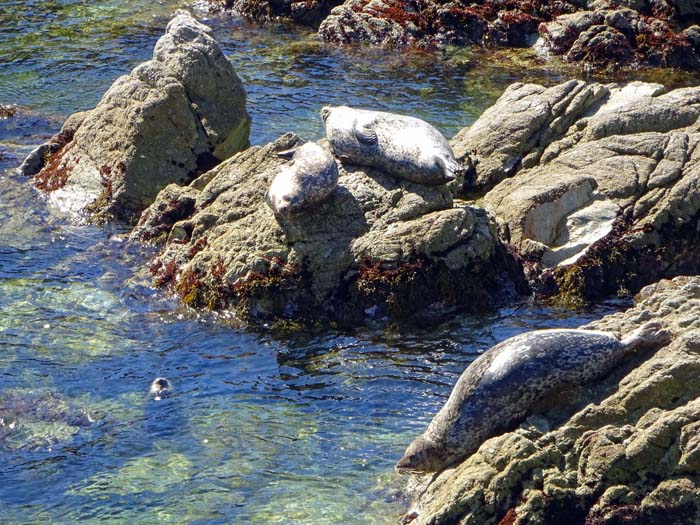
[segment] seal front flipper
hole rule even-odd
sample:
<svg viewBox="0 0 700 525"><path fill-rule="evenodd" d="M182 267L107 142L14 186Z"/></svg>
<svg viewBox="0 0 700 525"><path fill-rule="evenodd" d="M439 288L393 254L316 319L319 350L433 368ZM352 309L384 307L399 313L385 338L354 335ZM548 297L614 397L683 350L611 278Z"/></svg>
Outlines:
<svg viewBox="0 0 700 525"><path fill-rule="evenodd" d="M465 167L463 166L454 159L437 156L436 159L436 163L442 171L446 180L446 181L450 181L455 180L457 174L465 171Z"/></svg>
<svg viewBox="0 0 700 525"><path fill-rule="evenodd" d="M358 142L368 145L374 145L378 143L378 139L377 134L373 126L374 126L376 119L372 116L364 116L364 118L356 118L353 127L353 133Z"/></svg>

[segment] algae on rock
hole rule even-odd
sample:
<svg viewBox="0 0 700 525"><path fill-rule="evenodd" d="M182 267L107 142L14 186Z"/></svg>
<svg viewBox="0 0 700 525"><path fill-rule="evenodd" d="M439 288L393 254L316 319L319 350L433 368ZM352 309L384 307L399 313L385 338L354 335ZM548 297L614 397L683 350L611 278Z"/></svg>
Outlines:
<svg viewBox="0 0 700 525"><path fill-rule="evenodd" d="M700 384L696 381L700 370L700 277L677 277L644 288L637 297L635 306L590 324L586 328L626 333L651 319L663 321L675 340L651 356L644 353L632 357L602 381L589 385L583 385L559 397L557 406L544 408L515 431L487 440L476 453L454 468L446 470L423 485L409 513L415 517L409 523L438 525L458 522L467 525L557 523L595 523L603 525L625 522L691 524L700 518L700 441L695 437L700 424Z"/></svg>
<svg viewBox="0 0 700 525"><path fill-rule="evenodd" d="M287 218L276 218L262 198L283 162L276 154L303 143L297 136L288 133L268 145L250 148L225 162L186 189L166 188L143 216L133 235L143 240L168 238L151 268L158 285L172 287L185 302L193 306L216 309L230 307L249 317L355 319L370 315L409 316L433 304L456 305L474 309L490 304L498 295L497 277L508 274L518 280L517 270L497 238L494 227L484 211L474 207L454 204L448 187L423 186L352 165L341 165L338 189L316 208ZM179 212L178 204L195 202L192 214L186 206Z"/></svg>
<svg viewBox="0 0 700 525"><path fill-rule="evenodd" d="M70 117L58 135L31 153L19 169L26 175L34 175L35 186L49 194L50 200L61 208L75 214L86 214L93 219L131 219L151 203L158 192L169 183L187 183L222 160L247 147L250 121L245 109L246 95L240 80L213 37L210 29L198 22L187 12L180 10L167 26L165 35L156 43L152 59L136 67L130 74L117 79L94 109Z"/></svg>

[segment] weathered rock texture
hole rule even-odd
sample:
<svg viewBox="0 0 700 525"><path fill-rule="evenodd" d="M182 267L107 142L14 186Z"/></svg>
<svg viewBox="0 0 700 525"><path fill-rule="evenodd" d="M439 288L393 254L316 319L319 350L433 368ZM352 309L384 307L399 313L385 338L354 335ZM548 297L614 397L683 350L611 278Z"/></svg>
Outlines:
<svg viewBox="0 0 700 525"><path fill-rule="evenodd" d="M319 27L319 35L325 40L342 44L363 43L393 47L415 46L422 47L443 47L447 45L494 45L516 47L530 46L537 42L537 47L546 52L563 56L565 60L599 68L644 65L680 68L695 70L700 67L700 28L694 24L698 18L698 6L691 2L593 0L589 2L573 1L555 1L486 0L471 2L457 0L448 2L433 0L346 0L342 5L335 7Z"/></svg>
<svg viewBox="0 0 700 525"><path fill-rule="evenodd" d="M417 46L426 47L453 45L485 44L520 47L532 45L537 39L539 24L560 14L573 12L576 8L573 3L564 1L551 2L537 1L521 2L517 1L443 2L432 0L347 0L342 5L334 8L319 28L319 34L324 40L343 44L352 43L366 43L391 47Z"/></svg>
<svg viewBox="0 0 700 525"><path fill-rule="evenodd" d="M460 523L466 525L565 523L571 525L637 523L697 524L700 520L700 385L697 378L700 373L700 277L678 277L645 288L638 296L634 307L591 324L588 328L627 332L652 319L663 320L675 337L674 341L651 356L642 354L633 358L602 382L557 396L556 408L535 414L517 430L486 441L475 454L454 469L446 470L422 488L407 517L412 525Z"/></svg>
<svg viewBox="0 0 700 525"><path fill-rule="evenodd" d="M277 18L287 18L297 23L317 28L321 22L328 14L332 8L340 4L343 0L221 0L208 0L212 10L230 10L235 13L254 20L269 20Z"/></svg>
<svg viewBox="0 0 700 525"><path fill-rule="evenodd" d="M451 143L459 160L469 157L476 169L461 189L482 192L491 188L483 199L483 206L496 216L504 239L512 243L529 262L530 275L545 293L561 293L564 299L593 299L618 291L635 290L662 277L700 271L697 247L700 204L700 129L696 121L700 115L700 88L685 88L667 92L658 84L632 83L624 87L571 81L550 88L534 85L515 84L471 127L461 131Z"/></svg>
<svg viewBox="0 0 700 525"><path fill-rule="evenodd" d="M170 183L185 183L248 145L250 120L245 109L245 93L239 78L213 38L210 30L181 10L167 26L166 33L157 43L151 60L136 67L130 74L117 79L94 109L71 116L57 136L31 153L20 168L25 175L34 175L35 186L49 194L52 201L70 212L109 218L129 219L150 204L160 189Z"/></svg>
<svg viewBox="0 0 700 525"><path fill-rule="evenodd" d="M563 56L565 60L597 67L612 67L645 65L696 70L700 67L700 48L697 38L700 28L696 25L688 25L691 18L687 15L680 15L674 20L669 15L686 10L674 9L667 5L665 10L655 9L656 16L648 16L634 9L600 9L593 11L581 11L560 16L550 22L542 24L539 29L541 36L538 46L551 53ZM680 24L684 29L679 31L676 27Z"/></svg>
<svg viewBox="0 0 700 525"><path fill-rule="evenodd" d="M143 240L165 241L165 246L150 268L158 285L171 287L189 305L214 309L231 308L243 315L266 318L271 317L355 319L367 315L412 315L436 303L476 309L490 303L497 291L496 280L506 272L510 260L497 238L495 229L483 209L454 205L449 188L423 186L367 169L346 165L341 167L338 188L318 208L286 218L276 218L264 201L264 194L284 161L275 154L303 143L296 135L288 134L263 147L253 147L228 160L187 187L168 186L144 214L133 235Z"/></svg>

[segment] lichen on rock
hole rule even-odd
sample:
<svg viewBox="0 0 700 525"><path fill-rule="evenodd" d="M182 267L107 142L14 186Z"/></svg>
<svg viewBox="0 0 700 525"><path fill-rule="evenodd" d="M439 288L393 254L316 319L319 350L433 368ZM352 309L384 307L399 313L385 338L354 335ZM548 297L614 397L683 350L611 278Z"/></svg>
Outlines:
<svg viewBox="0 0 700 525"><path fill-rule="evenodd" d="M395 178L378 171L341 163L339 184L333 194L315 208L287 217L276 217L264 201L264 194L284 161L276 154L304 143L297 135L287 134L269 144L239 153L184 189L166 188L143 216L132 236L141 239L168 238L151 267L158 285L171 287L189 305L214 309L229 308L248 318L291 318L351 320L371 316L411 316L436 303L476 309L493 303L497 296L499 276L507 275L522 285L515 264L498 240L493 224L483 209L455 203L447 186L424 186ZM173 223L173 209L194 198L194 213Z"/></svg>
<svg viewBox="0 0 700 525"><path fill-rule="evenodd" d="M214 165L248 145L250 119L245 110L245 93L240 80L214 39L209 28L198 22L188 12L180 11L168 24L165 35L156 43L152 59L136 67L130 74L117 79L94 109L69 117L60 134L31 152L19 170L27 176L33 176L36 187L48 193L50 200L64 210L94 219L116 218L129 221L151 203L158 192L169 183L185 184Z"/></svg>
<svg viewBox="0 0 700 525"><path fill-rule="evenodd" d="M496 217L503 239L513 244L525 258L532 282L541 293L556 294L565 302L574 304L619 292L634 291L659 278L700 270L695 249L698 236L695 226L700 208L697 192L697 144L700 140L697 123L700 112L700 89L684 88L666 92L661 85L635 82L622 86L570 81L551 88L516 83L470 127L457 134L452 143L458 158L472 161L473 175L455 189L484 193L483 206Z"/></svg>
<svg viewBox="0 0 700 525"><path fill-rule="evenodd" d="M409 514L413 515L412 525L457 523L483 525L502 523L586 523L607 524L622 523L696 523L700 510L700 444L695 435L700 425L700 387L696 380L700 370L700 277L677 277L644 288L636 298L636 306L591 324L587 328L626 333L651 319L662 321L674 336L674 341L650 356L642 351L601 381L562 394L555 405L544 406L518 429L486 441L473 456L430 480L423 480Z"/></svg>

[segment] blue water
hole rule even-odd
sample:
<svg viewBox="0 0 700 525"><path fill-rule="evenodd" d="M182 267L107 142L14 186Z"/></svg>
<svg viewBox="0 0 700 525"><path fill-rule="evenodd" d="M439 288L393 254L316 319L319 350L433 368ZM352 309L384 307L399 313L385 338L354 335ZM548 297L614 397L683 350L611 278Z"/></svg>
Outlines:
<svg viewBox="0 0 700 525"><path fill-rule="evenodd" d="M128 524L179 523L394 523L404 508L401 477L391 470L395 461L441 406L461 371L482 351L501 340L531 328L580 325L621 305L609 304L590 312L557 311L527 302L481 316L460 317L431 328L360 328L347 332L327 330L284 337L272 333L241 331L216 318L199 316L152 287L146 269L151 250L125 242L123 227L75 226L55 212L14 170L31 146L56 131L65 117L76 110L92 107L114 79L148 57L172 12L182 1L0 1L0 103L16 103L21 109L16 117L0 121L0 514L2 524L51 523ZM325 104L346 104L400 111L432 121L448 136L474 120L510 82L526 76L515 62L487 63L473 54L437 55L331 48L318 43L310 32L283 25L256 26L239 19L200 13L210 24L246 86L253 123L252 143L262 143L290 130L312 139L322 135L318 110ZM16 413L8 399L32 398L38 391L90 419L79 426L64 412L56 416ZM149 382L156 376L166 376L175 384L173 396L156 402L147 396ZM546 68L526 74L537 81L557 82L564 73Z"/></svg>

